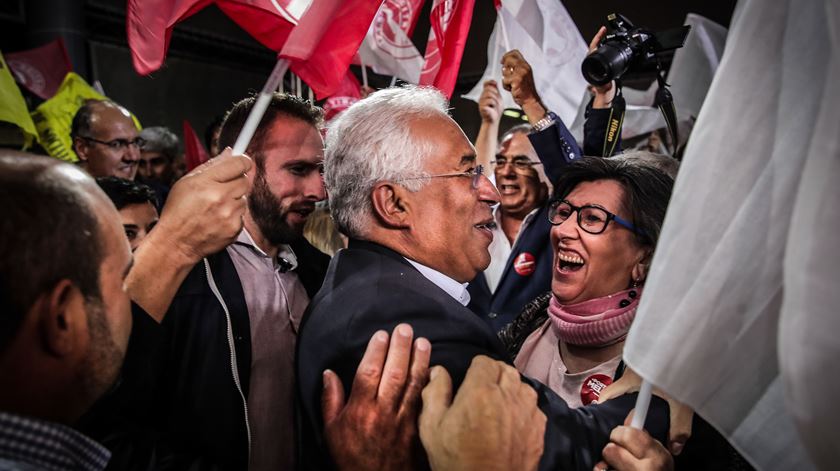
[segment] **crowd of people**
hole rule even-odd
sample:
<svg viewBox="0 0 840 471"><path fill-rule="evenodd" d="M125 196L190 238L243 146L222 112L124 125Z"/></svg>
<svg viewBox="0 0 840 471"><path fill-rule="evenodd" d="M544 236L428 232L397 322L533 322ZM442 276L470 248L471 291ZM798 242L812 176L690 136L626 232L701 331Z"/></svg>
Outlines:
<svg viewBox="0 0 840 471"><path fill-rule="evenodd" d="M137 128L128 110L110 101L88 101L76 112L71 132L78 165L8 150L0 151L0 199L8 213L0 222L0 430L0 469L111 469L274 470L278 469L591 470L743 469L748 466L717 432L684 406L662 395L653 398L644 431L624 425L635 405L638 377L622 363L622 349L640 300L678 168L675 158L648 152L602 155L614 86L594 87L583 143L576 141L563 122L542 104L528 60L515 50L502 58L503 83L487 82L479 104L482 126L474 144L448 114L448 102L438 90L407 85L375 91L324 126L323 110L298 97L275 93L244 155L230 151L257 99L250 97L237 102L208 136L216 157L184 175L177 136L163 127ZM501 94L510 92L530 122L501 132Z"/></svg>

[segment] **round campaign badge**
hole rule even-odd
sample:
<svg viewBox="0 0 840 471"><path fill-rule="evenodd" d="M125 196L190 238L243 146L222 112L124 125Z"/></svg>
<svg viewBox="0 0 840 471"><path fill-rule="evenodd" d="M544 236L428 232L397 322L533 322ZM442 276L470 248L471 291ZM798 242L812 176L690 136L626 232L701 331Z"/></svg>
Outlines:
<svg viewBox="0 0 840 471"><path fill-rule="evenodd" d="M534 273L535 269L535 259L533 255L527 252L522 252L515 258L514 263L514 268L517 274L521 276L528 276Z"/></svg>
<svg viewBox="0 0 840 471"><path fill-rule="evenodd" d="M587 405L598 399L601 393L606 387L612 383L611 377L603 374L595 374L586 378L583 382L580 394L583 405Z"/></svg>

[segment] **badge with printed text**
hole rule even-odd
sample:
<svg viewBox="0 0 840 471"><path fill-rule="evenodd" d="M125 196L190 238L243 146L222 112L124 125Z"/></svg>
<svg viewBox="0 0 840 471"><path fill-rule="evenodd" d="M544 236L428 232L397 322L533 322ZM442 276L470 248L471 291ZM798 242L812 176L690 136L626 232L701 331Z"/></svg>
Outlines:
<svg viewBox="0 0 840 471"><path fill-rule="evenodd" d="M585 379L582 385L580 395L583 405L587 405L598 399L601 393L606 387L612 383L612 378L603 374L594 374Z"/></svg>
<svg viewBox="0 0 840 471"><path fill-rule="evenodd" d="M514 268L517 274L521 276L529 276L534 273L536 265L534 256L527 252L523 252L518 255L514 261Z"/></svg>

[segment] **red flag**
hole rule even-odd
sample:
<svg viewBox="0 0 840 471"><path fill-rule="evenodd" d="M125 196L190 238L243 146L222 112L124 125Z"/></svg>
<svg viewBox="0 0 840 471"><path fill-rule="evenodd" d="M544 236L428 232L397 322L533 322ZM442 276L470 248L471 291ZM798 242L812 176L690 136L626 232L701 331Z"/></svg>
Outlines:
<svg viewBox="0 0 840 471"><path fill-rule="evenodd" d="M430 20L432 28L429 34L426 50L424 67L420 79L420 85L433 85L450 98L453 93L470 26L475 0L435 0L431 11Z"/></svg>
<svg viewBox="0 0 840 471"><path fill-rule="evenodd" d="M50 98L55 94L68 72L73 71L63 40L59 38L53 41L35 49L5 54L6 62L17 82L36 95L46 100Z"/></svg>
<svg viewBox="0 0 840 471"><path fill-rule="evenodd" d="M261 43L276 51L281 50L292 28L313 0L129 0L127 10L127 34L135 70L142 75L146 75L159 69L164 62L172 30L174 26L212 3L216 4L224 13Z"/></svg>
<svg viewBox="0 0 840 471"><path fill-rule="evenodd" d="M382 0L319 0L313 3L289 36L284 47L280 52L281 56L290 59L292 71L311 87L319 99L335 93L372 22Z"/></svg>
<svg viewBox="0 0 840 471"><path fill-rule="evenodd" d="M335 93L327 99L324 105L325 117L326 121L329 121L356 102L361 99L361 88L359 82L350 70L348 70Z"/></svg>
<svg viewBox="0 0 840 471"><path fill-rule="evenodd" d="M209 154L203 145L188 121L184 119L183 124L183 131L185 148L185 160L188 172L196 167L209 160Z"/></svg>

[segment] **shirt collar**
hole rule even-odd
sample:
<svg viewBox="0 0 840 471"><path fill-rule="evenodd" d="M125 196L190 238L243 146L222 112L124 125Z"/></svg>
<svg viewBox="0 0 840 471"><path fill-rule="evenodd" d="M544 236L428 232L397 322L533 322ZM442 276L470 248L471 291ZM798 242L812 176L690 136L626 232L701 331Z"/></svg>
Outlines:
<svg viewBox="0 0 840 471"><path fill-rule="evenodd" d="M278 252L277 257L273 261L276 268L284 272L295 270L298 266L298 260L292 248L287 244L281 244L278 248ZM269 258L268 254L258 246L246 228L243 227L234 244L249 248L255 254L263 258Z"/></svg>
<svg viewBox="0 0 840 471"><path fill-rule="evenodd" d="M0 412L0 458L15 462L31 464L38 468L62 471L66 470L101 471L106 467L111 455L109 451L97 442L66 426L4 412Z"/></svg>
<svg viewBox="0 0 840 471"><path fill-rule="evenodd" d="M524 229L528 227L534 218L544 205L543 204L536 207L530 212L526 216L521 223L519 231L517 235L518 240L518 234L522 233ZM492 209L496 227L500 232L502 229L502 216L501 205L499 204Z"/></svg>
<svg viewBox="0 0 840 471"><path fill-rule="evenodd" d="M450 296L464 306L468 305L470 301L470 295L467 289L468 283L460 283L444 274L427 266L406 258L407 261L411 264L426 278L440 288Z"/></svg>

